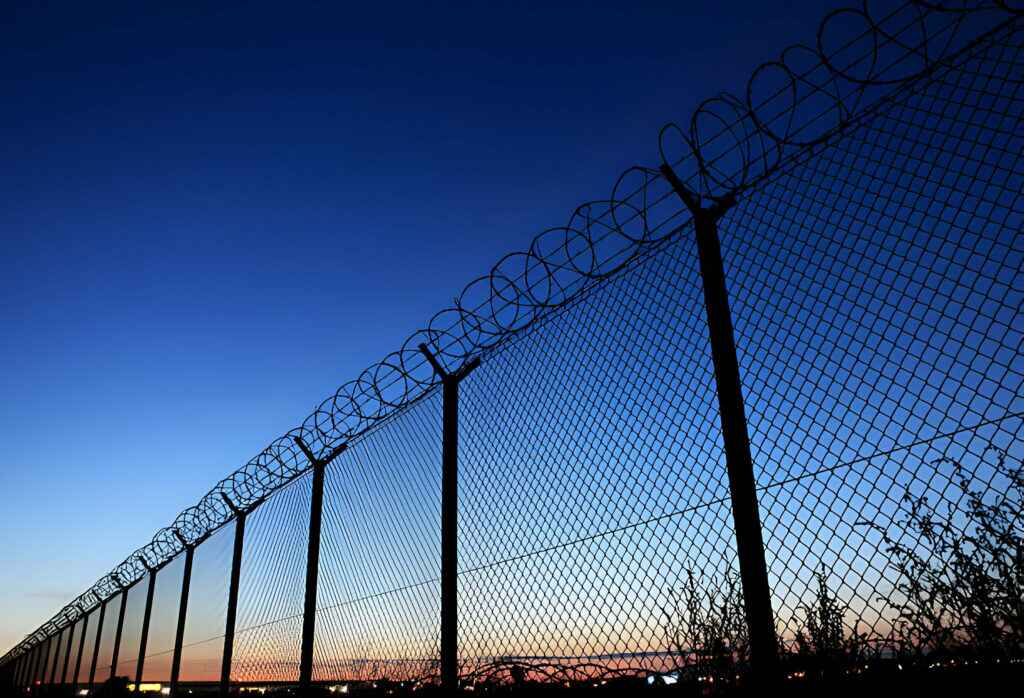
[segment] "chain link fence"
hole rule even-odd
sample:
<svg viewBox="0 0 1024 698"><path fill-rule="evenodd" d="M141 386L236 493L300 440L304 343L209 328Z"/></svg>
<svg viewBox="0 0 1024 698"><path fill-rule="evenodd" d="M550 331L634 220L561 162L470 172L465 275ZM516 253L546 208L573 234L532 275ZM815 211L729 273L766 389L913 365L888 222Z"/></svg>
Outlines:
<svg viewBox="0 0 1024 698"><path fill-rule="evenodd" d="M744 100L721 97L703 104L688 129L669 126L662 134L662 170L633 168L620 179L610 199L577 208L568 225L538 235L528 252L505 258L402 348L323 403L303 425L273 444L4 657L4 680L20 689L71 694L122 676L139 688L225 692L231 687L446 684L451 670L464 687L540 681L580 686L627 677L646 683L734 678L758 659L790 678L916 656L1024 659L1022 620L1024 297L1024 44L1020 10L1002 2L941 7L915 0L874 15L862 7L829 14L815 48L796 47L757 70ZM709 210L720 242L741 395L723 395L723 368L708 339L713 310L696 226ZM728 400L739 401L762 548L737 547L736 512L745 506L723 428ZM774 647L756 646L758 592L746 572L759 566L766 578Z"/></svg>

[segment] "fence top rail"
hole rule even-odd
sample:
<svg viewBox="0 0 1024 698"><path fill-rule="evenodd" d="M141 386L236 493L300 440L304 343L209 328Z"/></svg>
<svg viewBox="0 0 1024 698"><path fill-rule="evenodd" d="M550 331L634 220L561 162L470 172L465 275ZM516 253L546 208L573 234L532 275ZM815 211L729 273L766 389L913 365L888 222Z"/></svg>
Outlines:
<svg viewBox="0 0 1024 698"><path fill-rule="evenodd" d="M29 635L0 659L6 665L173 558L188 546L196 546L241 512L248 511L311 468L307 457L297 445L300 440L320 459L434 390L440 379L419 347L425 345L443 368L452 371L506 342L554 310L565 305L686 227L692 219L657 168L629 167L615 182L608 199L584 203L571 213L566 224L539 232L525 251L504 255L488 273L469 282L449 307L438 312L397 349L336 390L297 427L276 439L247 463L220 481L203 497ZM661 164L671 168L700 205L724 201L752 188L784 166L791 159L847 127L888 96L954 58L978 38L1024 14L1007 0L896 0L881 14L864 3L834 10L822 19L813 44L791 45L752 72L742 97L723 93L701 102L685 126L670 122L659 133Z"/></svg>

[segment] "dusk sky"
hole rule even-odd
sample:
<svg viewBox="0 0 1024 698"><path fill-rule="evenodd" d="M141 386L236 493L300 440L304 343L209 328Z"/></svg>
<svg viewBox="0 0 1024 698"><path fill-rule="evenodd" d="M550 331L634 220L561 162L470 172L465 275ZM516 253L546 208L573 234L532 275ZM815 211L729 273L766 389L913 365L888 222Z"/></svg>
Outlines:
<svg viewBox="0 0 1024 698"><path fill-rule="evenodd" d="M387 353L507 251L524 249L539 230L563 223L577 203L606 197L619 171L633 164L657 164L657 131L668 120L687 120L697 102L724 89L741 93L753 68L795 41L813 42L818 21L833 4L814 2L464 4L236 3L179 2L163 7L126 3L3 3L0 48L0 238L3 242L0 440L5 444L0 470L0 651L5 651L143 543L216 483L306 416L319 401Z"/></svg>

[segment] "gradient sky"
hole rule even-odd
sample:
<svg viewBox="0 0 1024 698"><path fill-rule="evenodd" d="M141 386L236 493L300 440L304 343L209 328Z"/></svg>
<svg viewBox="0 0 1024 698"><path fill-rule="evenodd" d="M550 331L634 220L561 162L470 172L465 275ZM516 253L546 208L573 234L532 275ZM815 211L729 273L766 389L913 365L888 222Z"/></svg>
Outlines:
<svg viewBox="0 0 1024 698"><path fill-rule="evenodd" d="M143 8L139 3L4 3L0 11L0 95L0 241L0 323L0 441L0 653L14 644L279 434L300 422L323 397L389 351L507 251L522 249L540 229L563 223L575 204L606 196L619 171L632 164L657 162L657 131L666 120L687 118L698 101L723 89L742 91L751 69L793 41L813 41L817 23L833 3L813 2L465 4L242 3L226 1Z"/></svg>

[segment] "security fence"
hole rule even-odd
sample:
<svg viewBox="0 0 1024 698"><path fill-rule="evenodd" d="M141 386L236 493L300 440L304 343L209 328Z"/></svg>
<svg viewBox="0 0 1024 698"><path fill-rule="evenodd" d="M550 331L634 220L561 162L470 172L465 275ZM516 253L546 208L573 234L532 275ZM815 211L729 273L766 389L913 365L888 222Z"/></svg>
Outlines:
<svg viewBox="0 0 1024 698"><path fill-rule="evenodd" d="M146 687L228 692L232 687L383 682L459 685L677 676L691 666L761 675L819 664L951 652L1021 659L1022 476L1024 247L1024 47L1021 10L1005 2L913 2L845 10L826 16L814 45L792 47L754 72L743 99L724 95L705 102L685 128L670 124L660 133L662 164L624 172L608 199L576 208L567 225L540 233L526 252L506 256L403 346L324 401L302 425L277 440L3 657L4 680L25 690L94 690L113 675Z"/></svg>

